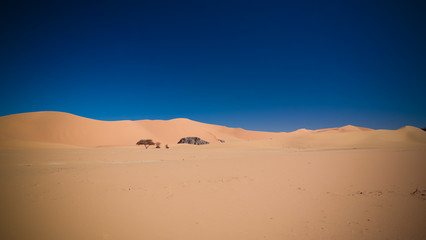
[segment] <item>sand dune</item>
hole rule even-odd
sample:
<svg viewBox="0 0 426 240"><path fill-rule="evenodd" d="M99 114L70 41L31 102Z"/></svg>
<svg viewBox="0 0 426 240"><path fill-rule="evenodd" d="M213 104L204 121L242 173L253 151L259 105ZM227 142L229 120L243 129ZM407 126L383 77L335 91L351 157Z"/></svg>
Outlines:
<svg viewBox="0 0 426 240"><path fill-rule="evenodd" d="M426 176L424 172L426 165L426 132L409 126L396 130L373 130L352 126L315 130L302 129L291 133L273 133L249 131L196 122L187 119L126 121L104 122L59 112L37 112L0 117L0 189L2 196L0 207L0 239L110 239L196 240L200 239L267 240L298 239L426 239L424 224L426 220ZM174 145L169 149L147 149L135 146L137 139L148 138L171 144L186 136L198 136L213 143L208 145ZM216 139L223 139L227 143L221 144Z"/></svg>
<svg viewBox="0 0 426 240"><path fill-rule="evenodd" d="M329 131L320 130L307 132L300 132L296 134L289 133L282 136L282 137L270 140L261 140L253 142L247 142L243 145L262 146L260 145L271 148L381 148L385 147L390 148L421 147L426 147L426 132L418 128L407 126L397 130L371 130L349 131L337 129L333 129Z"/></svg>
<svg viewBox="0 0 426 240"><path fill-rule="evenodd" d="M303 128L292 132L290 132L294 134L309 133L316 133L329 132L327 133L336 132L351 132L366 131L370 131L373 129L367 128L359 127L351 125L347 125L342 127L336 128L330 128L314 130L311 130Z"/></svg>
<svg viewBox="0 0 426 240"><path fill-rule="evenodd" d="M62 112L33 112L0 117L0 140L15 140L41 142L48 142L91 147L95 146L116 145L133 145L142 138L146 138L161 142L164 144L176 144L181 137L196 136L213 143L221 139L226 141L251 140L274 138L280 136L280 133L273 133L250 131L240 129L202 123L183 118L168 120L112 121L102 121L90 119Z"/></svg>
<svg viewBox="0 0 426 240"><path fill-rule="evenodd" d="M356 148L396 146L412 146L426 143L426 133L420 129L408 126L395 131L389 130L376 130L348 125L343 127L314 130L301 129L290 133L278 133L250 131L239 128L232 128L198 122L183 118L168 120L112 121L100 121L61 112L33 112L0 117L0 146L30 146L32 141L33 146L49 146L45 143L54 143L58 146L70 145L87 147L104 146L130 146L135 144L139 139L148 138L170 145L175 145L181 137L196 136L212 143L219 143L218 139L225 140L229 147L247 145L254 147L277 148Z"/></svg>

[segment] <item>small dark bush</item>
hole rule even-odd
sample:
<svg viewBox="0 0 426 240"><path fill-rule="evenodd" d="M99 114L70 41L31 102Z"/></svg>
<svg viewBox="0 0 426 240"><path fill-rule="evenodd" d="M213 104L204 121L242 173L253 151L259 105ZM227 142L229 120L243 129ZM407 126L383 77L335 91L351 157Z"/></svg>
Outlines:
<svg viewBox="0 0 426 240"><path fill-rule="evenodd" d="M143 145L147 148L146 149L151 145L155 145L155 143L151 140L153 139L144 139L140 140L135 144L139 145Z"/></svg>

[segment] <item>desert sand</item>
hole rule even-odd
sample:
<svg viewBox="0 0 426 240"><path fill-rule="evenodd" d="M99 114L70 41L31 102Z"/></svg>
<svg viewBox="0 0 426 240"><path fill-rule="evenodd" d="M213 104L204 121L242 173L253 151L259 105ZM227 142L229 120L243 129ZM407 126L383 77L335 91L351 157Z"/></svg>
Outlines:
<svg viewBox="0 0 426 240"><path fill-rule="evenodd" d="M0 184L1 198L0 239L245 239L426 239L426 132L414 127L407 126L397 130L375 130L353 126L315 130L303 129L288 133L257 132L196 122L188 119L125 121L105 122L59 112L37 112L0 117ZM212 143L198 146L176 144L181 137L197 136ZM169 145L171 149L135 146L136 142L144 137Z"/></svg>

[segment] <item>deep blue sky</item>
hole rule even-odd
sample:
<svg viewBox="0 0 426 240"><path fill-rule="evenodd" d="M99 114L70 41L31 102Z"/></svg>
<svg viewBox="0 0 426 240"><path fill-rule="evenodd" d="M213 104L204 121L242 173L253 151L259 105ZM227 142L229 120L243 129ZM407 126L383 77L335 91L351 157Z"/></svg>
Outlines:
<svg viewBox="0 0 426 240"><path fill-rule="evenodd" d="M167 119L183 117L203 122L255 130L274 131L291 131L300 128L316 129L350 124L374 128L396 129L405 125L426 127L426 5L417 1L159 1L94 1L88 2L64 1L11 1L0 6L1 35L0 42L0 115L34 111L62 111L100 120L112 120Z"/></svg>

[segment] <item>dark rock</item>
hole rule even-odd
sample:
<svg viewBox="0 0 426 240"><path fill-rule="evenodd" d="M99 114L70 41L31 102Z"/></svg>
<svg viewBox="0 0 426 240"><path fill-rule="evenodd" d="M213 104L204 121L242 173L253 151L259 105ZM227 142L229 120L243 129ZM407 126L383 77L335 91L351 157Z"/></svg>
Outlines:
<svg viewBox="0 0 426 240"><path fill-rule="evenodd" d="M184 144L182 143L191 144L198 145L209 144L209 142L203 140L197 137L187 137L180 139L181 140L177 143L180 144Z"/></svg>
<svg viewBox="0 0 426 240"><path fill-rule="evenodd" d="M421 129L425 131L426 131L426 127L424 128Z"/></svg>
<svg viewBox="0 0 426 240"><path fill-rule="evenodd" d="M225 143L225 141L220 139L217 140L221 143Z"/></svg>

